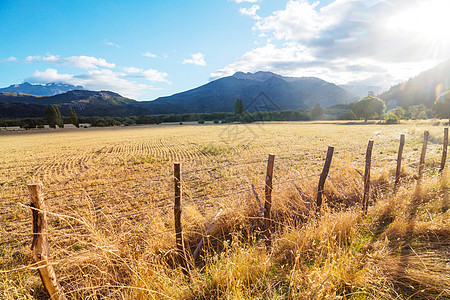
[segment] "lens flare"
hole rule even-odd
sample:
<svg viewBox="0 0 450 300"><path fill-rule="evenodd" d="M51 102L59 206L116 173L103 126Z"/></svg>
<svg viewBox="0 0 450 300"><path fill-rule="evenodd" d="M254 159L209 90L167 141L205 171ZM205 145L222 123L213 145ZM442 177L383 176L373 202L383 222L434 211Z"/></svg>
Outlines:
<svg viewBox="0 0 450 300"><path fill-rule="evenodd" d="M438 97L440 101L443 101L443 93L444 91L443 84L441 83L436 86L435 93L436 97L434 98L438 99Z"/></svg>

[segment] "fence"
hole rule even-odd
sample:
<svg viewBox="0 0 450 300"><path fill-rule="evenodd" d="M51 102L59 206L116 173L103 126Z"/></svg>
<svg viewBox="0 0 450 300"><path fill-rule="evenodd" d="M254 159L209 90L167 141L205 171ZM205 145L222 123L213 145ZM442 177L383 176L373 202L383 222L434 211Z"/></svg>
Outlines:
<svg viewBox="0 0 450 300"><path fill-rule="evenodd" d="M41 183L27 185L31 202L33 236L32 245L34 264L39 272L44 286L52 299L66 299L58 281L50 260L47 226L47 211L44 199L43 187ZM132 219L141 214L150 212L160 209L167 209L170 200L174 199L173 207L175 234L177 253L180 258L179 262L187 274L190 268L195 267L195 261L200 254L205 240L214 224L223 210L219 210L209 224L200 241L192 254L188 254L184 242L182 221L183 207L182 203L183 195L183 182L182 175L193 174L203 171L210 171L211 169L204 168L183 173L181 163L175 163L173 173L173 196L158 199L158 206L134 213L125 213L120 216ZM315 201L309 202L300 187L294 183L295 187L311 216L319 216L322 207L326 180L330 180L337 188L347 203L354 206L361 205L362 213L367 214L371 192L371 187L377 190L388 186L378 186L370 179L371 172L372 152L375 140L369 140L366 150L364 174L357 170L363 181L363 195L361 203L356 203L350 199L351 195L347 195L335 184L329 173L331 168L335 147L328 147L324 165L321 173L308 175L309 178L319 177L316 193ZM272 203L272 192L275 184L281 184L292 181L279 182L274 184L273 180L276 155L271 153L268 157L264 186L264 205L262 202L254 186L223 194L220 197L226 197L246 192L252 192L256 200L260 213L260 219L263 223L263 230L266 246L270 248L272 236L272 217L271 213ZM395 178L392 189L395 194L399 188L400 182L405 135L401 133L399 146L397 154ZM425 167L425 162L429 133L425 130L420 158L418 166L417 184L421 183ZM438 170L440 174L445 167L448 143L448 128L444 128L444 135L441 162ZM265 160L232 164L216 167L214 169L260 163ZM158 183L168 179L164 177L149 177L144 179L153 182ZM109 182L78 187L84 189L115 182ZM203 194L191 197L192 200L203 198ZM75 188L69 188L52 191L54 192L71 190ZM128 179L116 182L133 181L137 179ZM409 164L410 167L416 164Z"/></svg>

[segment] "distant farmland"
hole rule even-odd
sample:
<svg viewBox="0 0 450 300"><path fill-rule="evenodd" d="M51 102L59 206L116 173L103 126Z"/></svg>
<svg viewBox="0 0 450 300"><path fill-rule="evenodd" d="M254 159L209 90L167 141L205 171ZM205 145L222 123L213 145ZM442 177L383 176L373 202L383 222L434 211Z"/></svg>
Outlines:
<svg viewBox="0 0 450 300"><path fill-rule="evenodd" d="M327 298L358 299L444 299L450 298L448 172L438 173L442 154L443 124L409 122L396 125L298 122L276 123L263 124L171 125L32 131L0 134L0 221L3 225L0 240L0 298L8 299L47 298L37 271L33 267L31 221L27 183L43 182L48 215L50 255L59 281L67 298L162 299L320 299ZM202 252L187 272L182 270L176 251L173 210L174 194L173 165L181 161L182 177L182 223L187 255L191 256L219 208L223 211L211 228ZM263 204L268 153L275 154L272 200L273 229L271 246L266 248L262 232L260 210L251 185ZM315 203L319 176L322 170L328 146L336 147L324 191L324 204L320 215L314 215L304 203ZM360 205L363 195L363 178L357 171L364 173L366 148L369 138L374 140L371 175L372 190L367 217L362 214ZM406 136L400 187L396 195L392 192L400 133ZM424 130L430 131L422 184L417 188L417 174Z"/></svg>

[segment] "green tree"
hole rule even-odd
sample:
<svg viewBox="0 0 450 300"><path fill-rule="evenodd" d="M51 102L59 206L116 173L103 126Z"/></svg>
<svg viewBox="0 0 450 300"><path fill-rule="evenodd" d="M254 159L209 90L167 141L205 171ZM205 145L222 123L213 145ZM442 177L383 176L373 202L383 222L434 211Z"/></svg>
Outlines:
<svg viewBox="0 0 450 300"><path fill-rule="evenodd" d="M400 119L404 119L406 114L406 112L404 108L400 106L396 106L396 107L389 111L390 112L397 116L399 120Z"/></svg>
<svg viewBox="0 0 450 300"><path fill-rule="evenodd" d="M393 110L389 111L385 114L385 120L386 124L395 124L399 122L399 120L398 116L393 113L392 111Z"/></svg>
<svg viewBox="0 0 450 300"><path fill-rule="evenodd" d="M69 107L70 117L71 123L78 128L79 128L79 120L77 115L74 109L71 108L73 107Z"/></svg>
<svg viewBox="0 0 450 300"><path fill-rule="evenodd" d="M64 128L64 123L62 115L57 105L52 105L51 107L54 112L53 112L55 117L56 123L56 125L60 128Z"/></svg>
<svg viewBox="0 0 450 300"><path fill-rule="evenodd" d="M353 104L352 111L358 118L364 118L365 122L367 122L368 118L377 116L381 118L386 107L384 101L376 97L369 95L359 100Z"/></svg>
<svg viewBox="0 0 450 300"><path fill-rule="evenodd" d="M236 115L239 115L243 113L244 111L244 107L242 99L237 99L234 106L234 111Z"/></svg>
<svg viewBox="0 0 450 300"><path fill-rule="evenodd" d="M319 105L321 104L316 104L314 108L311 111L311 119L313 120L317 120L321 119L325 112L325 110Z"/></svg>
<svg viewBox="0 0 450 300"><path fill-rule="evenodd" d="M55 112L52 108L51 106L46 106L44 110L44 115L47 122L50 128L56 129L56 117Z"/></svg>
<svg viewBox="0 0 450 300"><path fill-rule="evenodd" d="M450 123L450 90L448 90L437 98L433 106L433 110L436 116L440 118L449 118L449 125Z"/></svg>
<svg viewBox="0 0 450 300"><path fill-rule="evenodd" d="M428 119L429 117L429 109L423 104L419 104L421 105L413 105L408 107L407 109L406 116L410 119L416 120L417 119Z"/></svg>

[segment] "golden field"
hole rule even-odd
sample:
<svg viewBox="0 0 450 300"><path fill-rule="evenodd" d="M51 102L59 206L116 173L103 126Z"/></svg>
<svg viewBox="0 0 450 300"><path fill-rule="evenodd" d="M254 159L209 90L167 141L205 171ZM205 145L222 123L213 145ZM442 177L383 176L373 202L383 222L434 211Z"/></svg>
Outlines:
<svg viewBox="0 0 450 300"><path fill-rule="evenodd" d="M408 122L396 125L319 122L299 122L252 124L171 125L6 132L0 132L0 224L0 299L46 299L39 276L33 265L31 249L31 214L26 184L36 182L44 183L49 228L50 255L59 280L68 298L81 299L414 299L450 299L450 234L447 170L440 176L437 171L442 154L443 122ZM223 212L213 227L201 256L186 276L176 263L173 212L173 162L182 162L182 218L187 254L192 253L211 220L220 208ZM275 153L274 181L272 212L274 220L272 247L266 249L259 227L259 209L251 188L252 183L263 202L267 155ZM309 215L296 187L300 187L309 201L314 201L319 177L328 146L336 148L325 188L325 205L320 216ZM349 205L362 199L363 179L354 169L363 172L366 147L369 139L374 139L371 176L378 189L373 191L367 216L361 215L361 208ZM401 186L395 196L392 191L400 133L406 134ZM424 178L421 185L415 184L424 130L430 131Z"/></svg>

